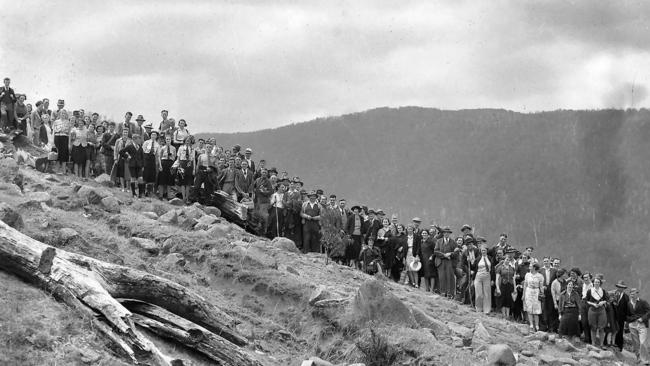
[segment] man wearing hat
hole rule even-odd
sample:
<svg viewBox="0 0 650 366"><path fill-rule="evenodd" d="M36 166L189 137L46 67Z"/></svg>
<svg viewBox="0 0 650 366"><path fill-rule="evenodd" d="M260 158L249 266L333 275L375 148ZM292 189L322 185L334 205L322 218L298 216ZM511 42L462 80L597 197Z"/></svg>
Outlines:
<svg viewBox="0 0 650 366"><path fill-rule="evenodd" d="M358 258L362 247L363 235L367 228L364 220L360 213L361 209L360 205L354 205L351 209L352 212L347 221L346 232L352 240L352 243L346 248L346 257L351 263L353 267L358 265Z"/></svg>
<svg viewBox="0 0 650 366"><path fill-rule="evenodd" d="M304 203L302 206L301 214L303 226L303 252L320 252L319 232L320 230L320 219L321 207L317 200L318 196L316 192L312 190L308 195L309 201Z"/></svg>
<svg viewBox="0 0 650 366"><path fill-rule="evenodd" d="M420 228L420 226L422 221L419 217L415 217L412 219L414 230L414 234L416 237L420 237L421 236L422 228Z"/></svg>
<svg viewBox="0 0 650 366"><path fill-rule="evenodd" d="M255 180L253 187L255 194L255 209L262 219L262 232L259 234L262 236L266 235L266 231L269 224L269 210L271 203L271 196L273 191L270 180L268 178L268 173L266 169L261 169L261 177ZM280 230L276 230L279 236ZM250 171L249 175L253 175ZM280 218L274 217L278 220Z"/></svg>
<svg viewBox="0 0 650 366"><path fill-rule="evenodd" d="M371 236L375 238L377 237L377 234L382 225L380 221L376 216L376 211L371 208L368 212L368 217L366 230L364 234L364 239L363 237L364 243Z"/></svg>
<svg viewBox="0 0 650 366"><path fill-rule="evenodd" d="M57 102L57 110L52 113L52 121L54 121L60 118L60 115L62 111L64 111L65 102L63 99L59 99Z"/></svg>
<svg viewBox="0 0 650 366"><path fill-rule="evenodd" d="M150 139L151 134L152 130L153 127L151 122L146 122L148 123L143 124L144 130L145 132L143 136L145 141Z"/></svg>
<svg viewBox="0 0 650 366"><path fill-rule="evenodd" d="M449 298L454 298L456 293L455 278L455 272L452 263L452 256L455 255L456 243L449 237L452 231L449 227L444 227L442 231L443 233L443 237L437 240L434 252L435 260L435 264L437 264L439 283L440 281L440 294Z"/></svg>
<svg viewBox="0 0 650 366"><path fill-rule="evenodd" d="M616 289L612 304L614 309L615 318L618 325L618 330L615 336L614 343L622 352L624 344L624 336L625 324L627 317L631 315L629 307L630 298L626 292L627 286L624 281L620 280L615 285Z"/></svg>
<svg viewBox="0 0 650 366"><path fill-rule="evenodd" d="M249 146L249 148L246 148L243 161L244 160L246 160L248 163L249 168L252 172L256 172L255 165L255 164L251 158L252 154L252 150Z"/></svg>
<svg viewBox="0 0 650 366"><path fill-rule="evenodd" d="M639 362L646 365L650 364L650 355L647 343L649 319L650 317L650 304L646 301L640 298L639 291L635 288L630 289L629 304L629 314L626 320L628 322L633 344L633 348Z"/></svg>

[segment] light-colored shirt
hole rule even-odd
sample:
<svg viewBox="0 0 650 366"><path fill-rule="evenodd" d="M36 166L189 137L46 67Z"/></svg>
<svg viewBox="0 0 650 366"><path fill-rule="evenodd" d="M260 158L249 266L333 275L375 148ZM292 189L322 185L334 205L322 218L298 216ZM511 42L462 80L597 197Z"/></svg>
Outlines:
<svg viewBox="0 0 650 366"><path fill-rule="evenodd" d="M176 149L175 147L170 145L170 146L164 145L166 146L162 146L159 150L159 155L161 160L176 160Z"/></svg>
<svg viewBox="0 0 650 366"><path fill-rule="evenodd" d="M143 143L142 148L143 146L143 152L146 154L150 154L152 153L158 156L160 147L159 145L156 141L150 140L148 140Z"/></svg>
<svg viewBox="0 0 650 366"><path fill-rule="evenodd" d="M271 205L274 207L280 208L284 208L283 198L284 194L285 193L275 192L271 197Z"/></svg>

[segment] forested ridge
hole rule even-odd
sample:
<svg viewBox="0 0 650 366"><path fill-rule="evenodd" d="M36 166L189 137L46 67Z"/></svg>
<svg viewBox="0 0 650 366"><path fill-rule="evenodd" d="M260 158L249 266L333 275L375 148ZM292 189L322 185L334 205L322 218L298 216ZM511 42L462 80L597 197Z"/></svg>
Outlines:
<svg viewBox="0 0 650 366"><path fill-rule="evenodd" d="M348 199L349 204L359 203L399 214L403 222L414 216L457 228L466 222L474 225L477 233L495 242L499 233L507 231L514 246L534 245L538 256L551 255L562 257L565 264L604 272L610 283L622 278L641 288L650 276L650 268L644 265L649 258L647 222L650 199L650 145L650 110L564 110L526 114L494 109L449 111L415 107L398 108L382 108L336 117L323 118L273 129L244 133L203 135L216 138L219 145L230 147L236 143L253 148L255 161L263 157L272 165L302 178L308 188L320 188Z"/></svg>

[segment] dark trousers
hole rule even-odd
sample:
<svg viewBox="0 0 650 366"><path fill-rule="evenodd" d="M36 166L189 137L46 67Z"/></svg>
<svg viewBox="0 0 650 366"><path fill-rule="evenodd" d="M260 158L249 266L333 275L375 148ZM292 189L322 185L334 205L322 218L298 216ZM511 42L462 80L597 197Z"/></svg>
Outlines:
<svg viewBox="0 0 650 366"><path fill-rule="evenodd" d="M194 182L194 191L196 196L195 199L202 200L207 198L210 194L214 192L214 187L209 179L209 175L208 170L200 166L196 174ZM202 191L201 189L202 184L205 187Z"/></svg>
<svg viewBox="0 0 650 366"><path fill-rule="evenodd" d="M624 338L625 324L625 320L621 321L617 320L618 326L618 331L615 336L614 343L618 348L622 351L624 344Z"/></svg>
<svg viewBox="0 0 650 366"><path fill-rule="evenodd" d="M550 289L550 285L545 292L545 296L543 304L543 317L547 332L557 332L558 330L559 322L557 309L555 309L554 303Z"/></svg>
<svg viewBox="0 0 650 366"><path fill-rule="evenodd" d="M320 237L319 232L320 228L318 223L314 221L307 221L303 226L303 247L302 249L304 253L313 252L320 253Z"/></svg>

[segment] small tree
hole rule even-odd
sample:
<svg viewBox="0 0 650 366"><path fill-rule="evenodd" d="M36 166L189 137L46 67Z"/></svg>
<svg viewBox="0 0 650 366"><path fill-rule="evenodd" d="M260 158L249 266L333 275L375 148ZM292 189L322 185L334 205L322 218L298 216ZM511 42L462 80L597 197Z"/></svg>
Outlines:
<svg viewBox="0 0 650 366"><path fill-rule="evenodd" d="M345 258L346 239L344 239L341 227L341 219L338 212L334 210L323 208L320 215L320 225L321 243L327 255L326 262L328 264L330 258L334 259Z"/></svg>

